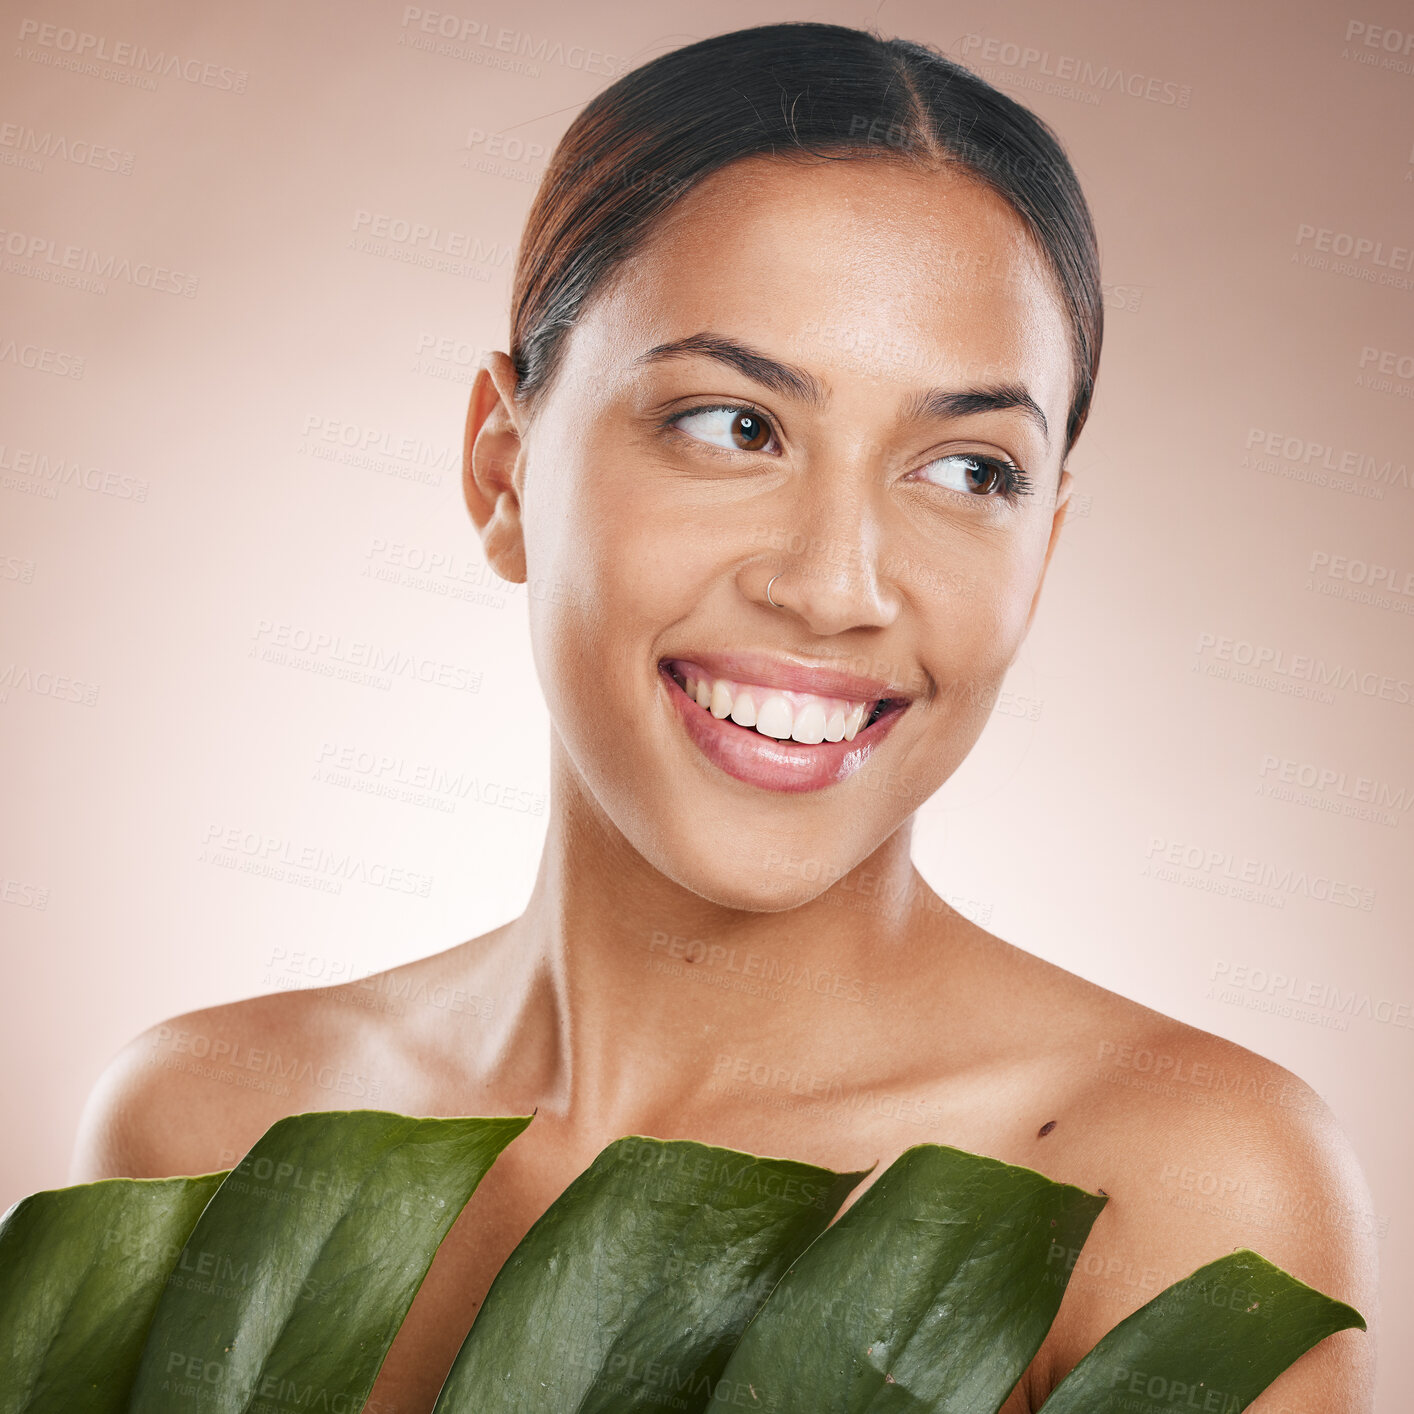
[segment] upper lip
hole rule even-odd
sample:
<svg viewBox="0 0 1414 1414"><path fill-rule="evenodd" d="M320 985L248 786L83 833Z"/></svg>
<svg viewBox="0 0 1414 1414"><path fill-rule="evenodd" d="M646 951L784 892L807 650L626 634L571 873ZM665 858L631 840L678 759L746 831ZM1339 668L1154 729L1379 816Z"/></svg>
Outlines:
<svg viewBox="0 0 1414 1414"><path fill-rule="evenodd" d="M874 702L884 698L910 701L913 694L897 683L884 679L865 677L814 663L804 658L750 651L731 651L711 652L692 650L679 655L671 655L661 661L697 664L715 677L854 701Z"/></svg>

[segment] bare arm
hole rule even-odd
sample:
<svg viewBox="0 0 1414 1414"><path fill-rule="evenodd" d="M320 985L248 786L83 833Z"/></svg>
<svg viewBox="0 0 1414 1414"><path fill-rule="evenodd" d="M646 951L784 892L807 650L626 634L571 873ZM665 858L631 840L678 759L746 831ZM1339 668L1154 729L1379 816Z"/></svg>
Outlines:
<svg viewBox="0 0 1414 1414"><path fill-rule="evenodd" d="M1327 1105L1298 1078L1249 1052L1218 1042L1201 1066L1239 1068L1243 1080L1216 1104L1198 1091L1134 1102L1134 1114L1115 1119L1114 1087L1096 1102L1095 1124L1103 1132L1109 1202L1073 1270L1049 1381L1052 1387L1120 1320L1190 1272L1239 1248L1250 1248L1320 1291L1358 1309L1369 1329L1337 1332L1303 1355L1247 1408L1255 1414L1373 1414L1379 1223L1359 1164Z"/></svg>

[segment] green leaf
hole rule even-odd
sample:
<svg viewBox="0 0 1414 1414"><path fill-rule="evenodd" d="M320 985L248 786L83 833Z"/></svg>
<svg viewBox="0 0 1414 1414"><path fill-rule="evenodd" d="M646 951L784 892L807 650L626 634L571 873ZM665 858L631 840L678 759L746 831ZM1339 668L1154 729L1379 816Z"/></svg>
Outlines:
<svg viewBox="0 0 1414 1414"><path fill-rule="evenodd" d="M445 1234L503 1148L530 1123L530 1117L414 1118L380 1110L294 1114L273 1124L220 1186L194 1227L154 1316L128 1407L136 1414L163 1414L200 1408L203 1414L241 1414L255 1408L361 1409L393 1340Z"/></svg>
<svg viewBox="0 0 1414 1414"><path fill-rule="evenodd" d="M1107 1199L1024 1168L938 1144L919 1144L905 1151L831 1228L791 1267L744 1334L713 1397L722 1404L789 1414L854 1414L858 1411L927 1411L931 1414L995 1414L1044 1340L1068 1282L1067 1249L1080 1248Z"/></svg>
<svg viewBox="0 0 1414 1414"><path fill-rule="evenodd" d="M1366 1329L1360 1312L1311 1288L1252 1251L1243 1248L1209 1264L1171 1286L1111 1330L1065 1377L1042 1406L1043 1414L1172 1414L1178 1410L1215 1414L1234 1414L1247 1406L1300 1355L1333 1332L1353 1327Z"/></svg>
<svg viewBox="0 0 1414 1414"><path fill-rule="evenodd" d="M742 1330L790 1262L823 1230L846 1196L869 1171L848 1173L696 1143L629 1136L611 1143L538 1219L502 1267L439 1395L433 1414L627 1414L639 1410L706 1410L714 1383Z"/></svg>
<svg viewBox="0 0 1414 1414"><path fill-rule="evenodd" d="M33 1194L12 1206L0 1224L0 1414L120 1414L155 1309L168 1276L199 1214L226 1175L224 1171L198 1177L165 1179L111 1179Z"/></svg>

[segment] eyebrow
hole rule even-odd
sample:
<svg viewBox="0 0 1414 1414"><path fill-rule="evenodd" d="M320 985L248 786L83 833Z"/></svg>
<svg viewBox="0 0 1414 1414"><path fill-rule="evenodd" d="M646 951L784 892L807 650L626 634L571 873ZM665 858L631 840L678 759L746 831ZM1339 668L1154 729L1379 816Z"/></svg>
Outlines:
<svg viewBox="0 0 1414 1414"><path fill-rule="evenodd" d="M805 369L778 360L731 338L704 332L652 346L634 361L640 365L680 356L705 356L715 359L774 392L787 395L821 408L829 398L823 383ZM1049 446L1049 427L1044 413L1023 385L1013 383L956 390L936 388L915 393L902 410L905 420L928 418L950 419L988 411L1021 410L1037 425Z"/></svg>

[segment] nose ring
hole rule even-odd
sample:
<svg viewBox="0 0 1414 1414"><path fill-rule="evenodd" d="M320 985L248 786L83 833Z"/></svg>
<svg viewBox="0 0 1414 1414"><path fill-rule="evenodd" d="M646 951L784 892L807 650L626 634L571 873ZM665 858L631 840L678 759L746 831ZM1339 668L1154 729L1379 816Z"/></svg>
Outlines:
<svg viewBox="0 0 1414 1414"><path fill-rule="evenodd" d="M766 596L770 604L774 607L779 608L783 607L774 600L771 595L771 587L775 580L780 577L779 573L771 577L766 587Z"/></svg>

